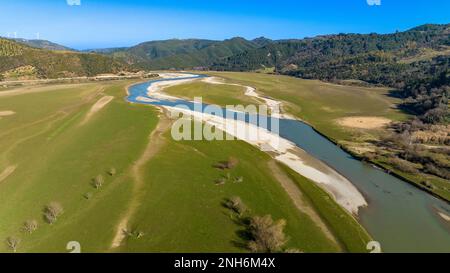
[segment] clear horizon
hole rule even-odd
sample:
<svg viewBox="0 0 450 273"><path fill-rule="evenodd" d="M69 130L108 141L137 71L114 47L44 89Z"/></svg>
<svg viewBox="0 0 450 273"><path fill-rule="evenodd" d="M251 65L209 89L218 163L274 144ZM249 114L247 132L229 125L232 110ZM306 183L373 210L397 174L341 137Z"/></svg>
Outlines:
<svg viewBox="0 0 450 273"><path fill-rule="evenodd" d="M40 1L20 0L1 4L2 15L0 19L0 36L33 39L39 38L61 44L76 49L88 49L132 46L147 41L155 40L196 38L201 39L221 40L237 37L252 39L263 36L272 39L304 38L319 35L342 33L391 33L397 31L403 31L422 24L444 24L450 22L450 3L436 0L426 2L417 0L408 1L404 0L395 1L381 0L381 5L369 5L367 0L354 0L341 2L320 0L314 1L285 0L277 1L215 1L195 0L173 1L156 0L148 1L139 0L131 1L80 0L81 5L68 5L68 0L44 0Z"/></svg>

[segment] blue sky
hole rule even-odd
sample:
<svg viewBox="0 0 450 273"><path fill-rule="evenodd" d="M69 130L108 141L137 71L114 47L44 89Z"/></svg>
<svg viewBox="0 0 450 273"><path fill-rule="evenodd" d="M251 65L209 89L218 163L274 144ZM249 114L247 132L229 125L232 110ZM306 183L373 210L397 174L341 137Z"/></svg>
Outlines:
<svg viewBox="0 0 450 273"><path fill-rule="evenodd" d="M381 6L369 6L366 0L222 0L81 0L81 6L69 6L65 0L2 0L0 6L0 36L15 35L26 38L36 38L38 32L41 39L46 39L79 49L106 47L129 46L145 41L175 38L192 38L223 39L239 36L251 39L262 36L275 39L308 37L318 35L344 32L363 33L377 32L386 33L404 30L425 23L450 23L450 0L381 0Z"/></svg>

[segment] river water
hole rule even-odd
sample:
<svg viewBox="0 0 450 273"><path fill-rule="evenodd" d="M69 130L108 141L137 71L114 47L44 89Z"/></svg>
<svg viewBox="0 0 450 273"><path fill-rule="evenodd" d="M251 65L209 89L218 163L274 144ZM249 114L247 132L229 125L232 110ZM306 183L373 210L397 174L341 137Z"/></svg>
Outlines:
<svg viewBox="0 0 450 273"><path fill-rule="evenodd" d="M343 175L354 184L364 196L370 205L366 208L360 209L358 216L360 222L381 246L384 252L450 252L450 223L446 222L436 213L437 209L450 215L450 204L435 197L413 186L370 165L357 160L311 128L310 126L300 121L284 119L279 119L279 132L280 136L292 142L316 158L322 161ZM154 80L129 87L128 101L135 103L169 106L185 105L194 111L194 103L182 100L173 101L161 100L151 102L141 101L137 97L152 98L147 95L147 88L154 82L179 80L184 78ZM197 78L206 77L203 75L197 75Z"/></svg>

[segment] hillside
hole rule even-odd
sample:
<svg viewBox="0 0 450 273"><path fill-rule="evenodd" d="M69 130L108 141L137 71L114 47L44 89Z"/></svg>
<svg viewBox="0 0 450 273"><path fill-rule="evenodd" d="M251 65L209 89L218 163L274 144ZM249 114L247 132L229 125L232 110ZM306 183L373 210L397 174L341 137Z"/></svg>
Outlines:
<svg viewBox="0 0 450 273"><path fill-rule="evenodd" d="M19 43L27 45L31 47L43 49L59 51L76 51L70 48L47 40L33 39L30 40L21 38L17 38L15 39L11 39Z"/></svg>
<svg viewBox="0 0 450 273"><path fill-rule="evenodd" d="M267 67L276 67L278 72L305 78L315 78L327 80L338 79L358 79L373 83L379 83L387 85L394 85L408 77L407 73L411 70L418 70L413 68L417 64L416 60L428 62L442 55L449 56L450 42L450 25L424 25L407 31L384 35L378 34L344 34L321 36L299 40L283 40L269 43L260 48L235 55L215 64L213 68L220 70L249 71ZM386 73L397 74L399 75L386 75Z"/></svg>
<svg viewBox="0 0 450 273"><path fill-rule="evenodd" d="M402 107L417 115L423 115L434 109L441 109L431 113L431 117L424 118L431 123L442 121L446 117L448 92L450 52L450 24L446 25L425 25L414 28L407 31L390 34L344 34L321 36L299 40L285 40L269 43L262 47L244 52L227 58L215 63L211 68L215 70L236 71L255 71L261 69L274 68L277 73L308 79L318 79L328 81L339 81L358 80L360 84L365 82L374 85L380 85L393 87L399 90L398 95L408 99Z"/></svg>
<svg viewBox="0 0 450 273"><path fill-rule="evenodd" d="M6 39L0 39L0 79L9 79L11 80L22 79L52 78L82 76L94 76L98 74L109 73L116 73L128 69L127 65L115 60L110 57L98 54L63 51L54 51L34 48Z"/></svg>
<svg viewBox="0 0 450 273"><path fill-rule="evenodd" d="M196 39L189 39L183 40L175 39L160 41L154 41L146 42L130 48L94 50L97 52L114 56L114 58L128 63L140 68L151 69L180 69L202 67L207 67L220 60L240 53L260 47L259 42L265 42L261 40L257 42L249 41L239 37L223 41L219 41Z"/></svg>

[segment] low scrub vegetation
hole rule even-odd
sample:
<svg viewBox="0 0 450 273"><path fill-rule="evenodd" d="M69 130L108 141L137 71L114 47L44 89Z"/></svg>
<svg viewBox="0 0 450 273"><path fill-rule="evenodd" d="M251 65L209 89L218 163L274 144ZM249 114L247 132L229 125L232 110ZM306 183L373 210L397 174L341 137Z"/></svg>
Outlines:
<svg viewBox="0 0 450 273"><path fill-rule="evenodd" d="M64 212L63 208L61 204L57 202L52 202L44 208L44 218L47 223L51 224L55 223L58 219L63 213Z"/></svg>
<svg viewBox="0 0 450 273"><path fill-rule="evenodd" d="M9 249L15 253L17 250L21 242L21 239L17 237L11 236L6 239L6 244Z"/></svg>
<svg viewBox="0 0 450 273"><path fill-rule="evenodd" d="M34 220L28 220L24 222L23 229L25 232L30 234L37 230L39 225L37 221L33 219Z"/></svg>

